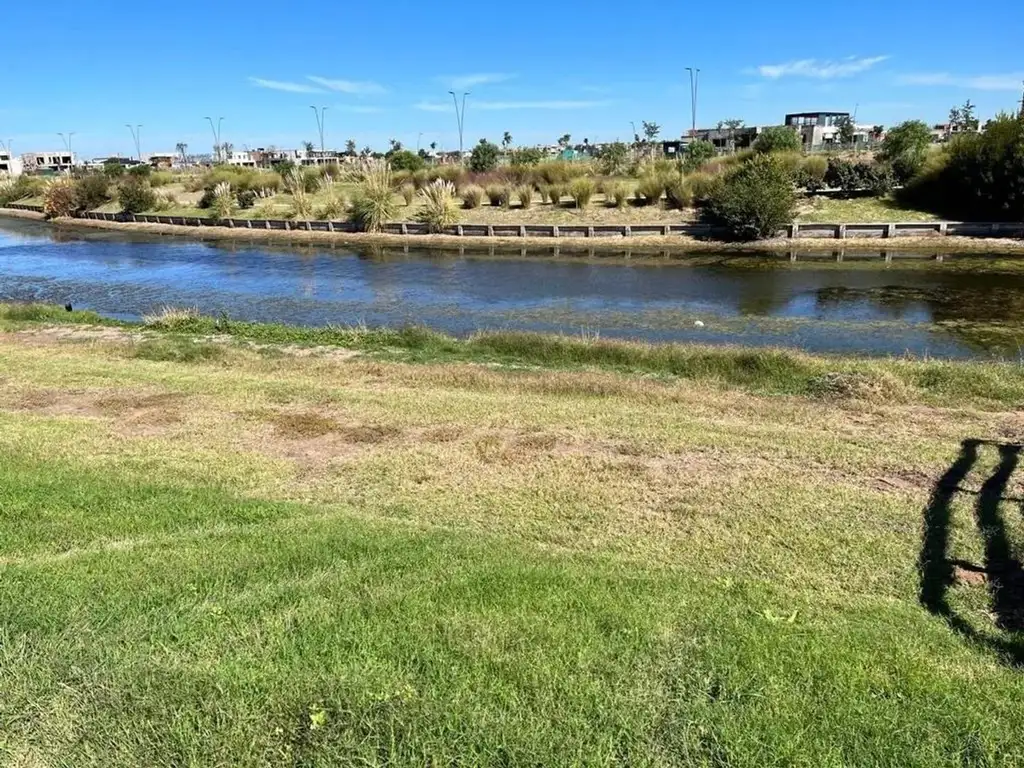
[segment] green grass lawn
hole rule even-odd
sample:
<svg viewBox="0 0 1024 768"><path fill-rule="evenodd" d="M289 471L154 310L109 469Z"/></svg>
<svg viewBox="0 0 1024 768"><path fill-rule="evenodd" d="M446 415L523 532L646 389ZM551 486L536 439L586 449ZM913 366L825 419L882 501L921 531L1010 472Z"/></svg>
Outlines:
<svg viewBox="0 0 1024 768"><path fill-rule="evenodd" d="M842 199L817 196L810 198L806 198L798 207L797 221L825 223L852 223L934 221L941 218L933 212L911 209L900 205L890 197L884 198L860 198Z"/></svg>
<svg viewBox="0 0 1024 768"><path fill-rule="evenodd" d="M245 325L213 339L196 321L146 329L79 323L52 326L48 313L3 309L0 352L0 765L284 765L1003 766L1024 764L1024 676L1012 662L1024 653L1009 601L959 564L1010 563L1024 539L1019 503L1024 487L1009 458L1024 433L1017 394L928 389L982 377L1016 389L1024 375L1012 366L876 363L795 356L814 372L843 371L850 386L795 389L783 353L704 352L702 367L673 370L649 348L550 341L519 335L481 337L467 347L421 336L334 336ZM965 438L994 439L967 458Z"/></svg>

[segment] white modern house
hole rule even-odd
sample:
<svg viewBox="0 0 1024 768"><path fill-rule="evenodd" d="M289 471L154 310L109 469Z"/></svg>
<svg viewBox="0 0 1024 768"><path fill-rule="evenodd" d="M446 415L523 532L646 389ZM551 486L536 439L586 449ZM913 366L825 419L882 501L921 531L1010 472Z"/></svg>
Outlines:
<svg viewBox="0 0 1024 768"><path fill-rule="evenodd" d="M256 159L251 151L247 150L231 150L225 157L224 162L229 165L243 167L257 167Z"/></svg>
<svg viewBox="0 0 1024 768"><path fill-rule="evenodd" d="M57 172L67 170L79 164L75 153L65 151L25 152L21 157L24 172L37 172L48 171Z"/></svg>
<svg viewBox="0 0 1024 768"><path fill-rule="evenodd" d="M9 150L0 149L0 176L8 176L13 177L21 175L23 171L23 164L21 158L13 157Z"/></svg>

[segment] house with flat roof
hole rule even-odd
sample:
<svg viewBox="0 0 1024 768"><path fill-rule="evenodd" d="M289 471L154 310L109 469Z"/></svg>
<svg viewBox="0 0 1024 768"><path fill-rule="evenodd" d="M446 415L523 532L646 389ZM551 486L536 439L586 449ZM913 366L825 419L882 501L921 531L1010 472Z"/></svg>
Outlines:
<svg viewBox="0 0 1024 768"><path fill-rule="evenodd" d="M22 154L21 158L24 172L29 173L58 172L72 168L78 164L75 153L66 151L45 151L43 152L31 152Z"/></svg>
<svg viewBox="0 0 1024 768"><path fill-rule="evenodd" d="M785 115L784 125L796 131L800 135L804 150L820 149L840 144L839 132L842 124L852 118L849 112L841 112L821 111L817 112L792 113ZM873 132L873 126L854 125L854 144L865 143L869 141Z"/></svg>
<svg viewBox="0 0 1024 768"><path fill-rule="evenodd" d="M8 176L13 177L21 175L23 169L23 165L21 159L13 156L9 150L0 149L0 176Z"/></svg>

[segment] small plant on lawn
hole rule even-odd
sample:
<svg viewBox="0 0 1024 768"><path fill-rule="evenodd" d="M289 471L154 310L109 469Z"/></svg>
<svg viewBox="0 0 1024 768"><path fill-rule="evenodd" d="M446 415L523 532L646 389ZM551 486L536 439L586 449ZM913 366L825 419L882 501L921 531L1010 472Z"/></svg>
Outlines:
<svg viewBox="0 0 1024 768"><path fill-rule="evenodd" d="M574 201L576 208L581 209L587 208L595 192L595 184L592 179L585 177L580 177L573 181L570 186L570 194Z"/></svg>
<svg viewBox="0 0 1024 768"><path fill-rule="evenodd" d="M637 186L638 199L646 206L658 205L665 190L665 182L664 177L652 172L641 177Z"/></svg>
<svg viewBox="0 0 1024 768"><path fill-rule="evenodd" d="M172 208L177 207L178 203L176 196L164 189L154 190L154 195L155 201L152 210L159 212L166 211Z"/></svg>
<svg viewBox="0 0 1024 768"><path fill-rule="evenodd" d="M773 237L780 229L792 221L796 199L791 176L775 156L768 154L762 154L753 158L725 178L723 183L714 193L708 203L708 212L712 219L725 226L734 238L742 240L755 240Z"/></svg>
<svg viewBox="0 0 1024 768"><path fill-rule="evenodd" d="M156 202L154 193L147 180L140 176L132 174L126 174L118 185L118 199L123 212L127 214L135 214L152 209Z"/></svg>
<svg viewBox="0 0 1024 768"><path fill-rule="evenodd" d="M213 200L210 208L213 215L216 219L226 219L232 217L237 208L237 200L229 182L225 181L218 184L214 189Z"/></svg>
<svg viewBox="0 0 1024 768"><path fill-rule="evenodd" d="M446 227L454 225L458 221L459 215L458 207L455 201L456 195L454 185L450 182L439 179L424 187L421 191L422 204L416 218L420 222L426 224L430 232L435 233L443 231Z"/></svg>
<svg viewBox="0 0 1024 768"><path fill-rule="evenodd" d="M516 196L522 209L527 209L531 208L533 197L533 187L529 184L523 184L516 188Z"/></svg>
<svg viewBox="0 0 1024 768"><path fill-rule="evenodd" d="M74 182L68 177L60 177L47 183L43 196L43 213L48 218L66 217L72 215L76 209L75 191Z"/></svg>
<svg viewBox="0 0 1024 768"><path fill-rule="evenodd" d="M400 189L401 196L406 206L411 206L416 194L416 189L413 184L403 184Z"/></svg>
<svg viewBox="0 0 1024 768"><path fill-rule="evenodd" d="M330 182L327 186L327 192L323 203L316 213L317 218L321 220L338 220L343 218L347 207L347 202L344 194L337 189L337 185Z"/></svg>
<svg viewBox="0 0 1024 768"><path fill-rule="evenodd" d="M480 187L476 185L469 185L464 188L461 193L461 198L465 209L476 209L481 205L484 195L484 190Z"/></svg>
<svg viewBox="0 0 1024 768"><path fill-rule="evenodd" d="M363 179L352 205L353 222L364 232L380 232L387 222L395 218L398 209L392 194L393 184L391 171L387 163L374 162L367 164L362 173Z"/></svg>
<svg viewBox="0 0 1024 768"><path fill-rule="evenodd" d="M809 191L815 191L823 187L825 178L829 164L827 159L820 155L814 155L803 158L801 165L796 178L796 184L805 188Z"/></svg>
<svg viewBox="0 0 1024 768"><path fill-rule="evenodd" d="M75 209L81 211L89 211L101 206L109 201L109 192L110 182L108 177L102 173L87 173L74 181Z"/></svg>
<svg viewBox="0 0 1024 768"><path fill-rule="evenodd" d="M497 185L491 185L486 188L486 195L492 207L504 207L508 205L510 198L510 191L508 187Z"/></svg>
<svg viewBox="0 0 1024 768"><path fill-rule="evenodd" d="M143 322L145 326L165 330L171 330L182 329L191 325L201 317L197 307L183 307L163 306L158 313L143 314Z"/></svg>

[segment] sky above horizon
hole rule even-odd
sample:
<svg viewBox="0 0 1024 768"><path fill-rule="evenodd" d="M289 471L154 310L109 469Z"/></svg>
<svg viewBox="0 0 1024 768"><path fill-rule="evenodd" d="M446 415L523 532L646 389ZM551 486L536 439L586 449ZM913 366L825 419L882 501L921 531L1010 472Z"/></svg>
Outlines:
<svg viewBox="0 0 1024 768"><path fill-rule="evenodd" d="M643 11L603 2L549 4L528 0L507 4L391 3L384 12L370 4L229 2L147 6L97 0L87 5L58 0L39 6L17 3L4 10L5 76L0 94L0 142L12 140L15 153L63 148L58 132L73 133L72 148L83 156L135 153L127 124L140 125L142 153L173 151L176 143L187 142L191 152L209 152L214 138L204 116L223 117L222 138L238 148L263 146L298 147L304 139L320 143L311 105L325 106L325 144L340 149L347 139L382 150L393 137L408 147L458 148L458 131L450 91L466 92L465 147L485 137L498 143L507 130L517 145L548 144L568 132L575 142L629 141L644 119L659 123L662 138L681 136L691 125L689 67L699 67L697 127L713 127L720 119L739 118L750 124L780 124L787 111L856 111L858 123L891 125L915 117L934 124L945 120L951 107L970 98L982 119L1019 107L1024 81L1024 60L1019 54L1024 2L990 0L975 18L950 0L783 6L739 0L726 6L661 5Z"/></svg>

